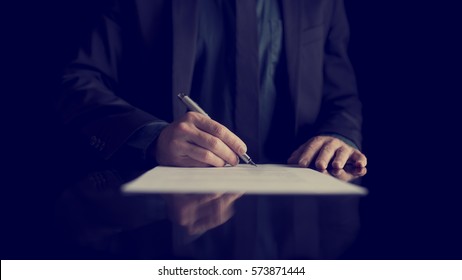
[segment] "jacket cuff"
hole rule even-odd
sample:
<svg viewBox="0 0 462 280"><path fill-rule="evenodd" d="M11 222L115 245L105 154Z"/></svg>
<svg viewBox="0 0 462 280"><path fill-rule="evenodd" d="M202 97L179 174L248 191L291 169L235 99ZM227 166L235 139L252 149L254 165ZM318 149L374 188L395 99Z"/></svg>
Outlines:
<svg viewBox="0 0 462 280"><path fill-rule="evenodd" d="M116 153L115 158L127 158L138 160L147 161L153 164L153 156L148 155L147 152L148 149L153 142L157 140L161 132L169 123L162 121L155 121L157 122L152 122L140 128L134 133L132 134L120 150Z"/></svg>

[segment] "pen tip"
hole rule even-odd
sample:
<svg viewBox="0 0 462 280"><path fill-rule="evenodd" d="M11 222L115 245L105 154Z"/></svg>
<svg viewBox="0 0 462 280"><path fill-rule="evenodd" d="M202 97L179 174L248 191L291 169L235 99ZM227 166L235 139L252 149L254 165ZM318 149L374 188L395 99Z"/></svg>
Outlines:
<svg viewBox="0 0 462 280"><path fill-rule="evenodd" d="M250 159L249 163L254 166L257 167L257 165L251 160Z"/></svg>

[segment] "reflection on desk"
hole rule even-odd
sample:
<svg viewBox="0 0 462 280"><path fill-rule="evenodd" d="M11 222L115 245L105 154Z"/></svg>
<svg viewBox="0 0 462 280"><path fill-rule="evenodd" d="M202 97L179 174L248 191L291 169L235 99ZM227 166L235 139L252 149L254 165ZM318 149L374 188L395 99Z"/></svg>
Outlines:
<svg viewBox="0 0 462 280"><path fill-rule="evenodd" d="M338 258L354 240L359 228L358 196L258 195L226 194L160 194L126 195L121 192L121 185L141 174L144 171L132 170L104 170L88 174L65 190L58 201L56 210L60 232L62 253L68 258L179 259L327 259ZM365 174L366 170L351 170L329 171L333 176L359 184L359 178Z"/></svg>

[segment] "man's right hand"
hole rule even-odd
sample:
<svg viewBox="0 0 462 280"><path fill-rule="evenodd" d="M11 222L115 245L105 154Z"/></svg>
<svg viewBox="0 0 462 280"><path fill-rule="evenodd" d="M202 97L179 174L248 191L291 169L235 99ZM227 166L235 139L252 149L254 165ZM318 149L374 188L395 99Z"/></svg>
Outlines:
<svg viewBox="0 0 462 280"><path fill-rule="evenodd" d="M202 167L213 166L218 167L223 166L228 163L233 166L239 164L239 159L237 155L243 155L247 150L246 146L242 140L224 126L208 117L195 112L188 112L178 120L172 123L162 130L156 142L150 150L159 165L187 167Z"/></svg>
<svg viewBox="0 0 462 280"><path fill-rule="evenodd" d="M219 226L227 222L233 216L233 206L235 201L243 195L242 193L226 193L222 194L214 193L209 194L166 194L164 197L168 203L169 215L170 219L175 223L183 227L189 235L201 234L211 229Z"/></svg>

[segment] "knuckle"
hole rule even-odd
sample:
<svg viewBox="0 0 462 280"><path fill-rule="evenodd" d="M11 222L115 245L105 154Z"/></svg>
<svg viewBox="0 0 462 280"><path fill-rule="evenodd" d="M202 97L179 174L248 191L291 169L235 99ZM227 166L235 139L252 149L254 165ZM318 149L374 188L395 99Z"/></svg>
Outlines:
<svg viewBox="0 0 462 280"><path fill-rule="evenodd" d="M313 140L309 142L313 143L319 143L323 141L323 136L316 136L311 139Z"/></svg>
<svg viewBox="0 0 462 280"><path fill-rule="evenodd" d="M340 154L351 154L352 152L352 148L351 148L348 146L344 145L342 146L337 149L339 155Z"/></svg>
<svg viewBox="0 0 462 280"><path fill-rule="evenodd" d="M233 137L227 141L227 143L234 151L234 148L237 148L241 145L237 142L239 141Z"/></svg>
<svg viewBox="0 0 462 280"><path fill-rule="evenodd" d="M195 113L190 111L189 111L184 115L184 119L187 121L192 122L197 119L197 117Z"/></svg>
<svg viewBox="0 0 462 280"><path fill-rule="evenodd" d="M364 164L364 166L366 166L368 161L366 157L364 155L362 158L361 156L360 162L361 160Z"/></svg>
<svg viewBox="0 0 462 280"><path fill-rule="evenodd" d="M334 149L331 145L325 145L322 149L323 152L326 153L331 153L335 150Z"/></svg>
<svg viewBox="0 0 462 280"><path fill-rule="evenodd" d="M224 131L223 127L222 127L218 124L214 124L211 126L211 130L213 134L220 138L221 138L224 133Z"/></svg>
<svg viewBox="0 0 462 280"><path fill-rule="evenodd" d="M357 149L353 149L352 152L352 154L358 158L358 159L362 159L365 158L364 154L358 150Z"/></svg>
<svg viewBox="0 0 462 280"><path fill-rule="evenodd" d="M247 148L245 144L236 137L231 137L227 143L227 144L231 149L239 154L242 154L246 152Z"/></svg>
<svg viewBox="0 0 462 280"><path fill-rule="evenodd" d="M339 139L334 137L330 137L332 138L328 141L332 144L338 146L342 145L344 143Z"/></svg>
<svg viewBox="0 0 462 280"><path fill-rule="evenodd" d="M214 166L224 166L225 164L225 162L220 158L219 158L209 151L205 151L200 157L199 159L200 161L208 164Z"/></svg>
<svg viewBox="0 0 462 280"><path fill-rule="evenodd" d="M213 157L211 152L209 151L205 151L205 152L201 154L200 159L202 162L206 162L207 163L211 161Z"/></svg>
<svg viewBox="0 0 462 280"><path fill-rule="evenodd" d="M186 133L189 129L189 125L188 124L184 122L181 122L176 125L176 130L177 132L182 134Z"/></svg>
<svg viewBox="0 0 462 280"><path fill-rule="evenodd" d="M214 149L218 147L219 143L217 138L213 137L208 137L208 139L206 141L208 147Z"/></svg>
<svg viewBox="0 0 462 280"><path fill-rule="evenodd" d="M318 160L315 162L315 166L320 169L322 169L326 168L326 165L324 161L322 160Z"/></svg>
<svg viewBox="0 0 462 280"><path fill-rule="evenodd" d="M315 143L316 142L311 142L305 146L304 151L306 152L311 151L313 151L319 148L318 147Z"/></svg>

